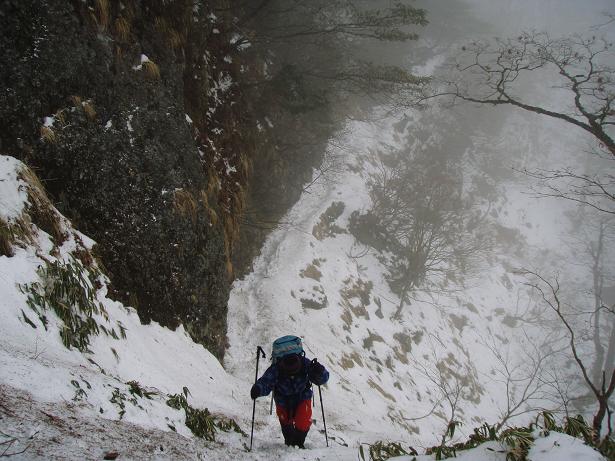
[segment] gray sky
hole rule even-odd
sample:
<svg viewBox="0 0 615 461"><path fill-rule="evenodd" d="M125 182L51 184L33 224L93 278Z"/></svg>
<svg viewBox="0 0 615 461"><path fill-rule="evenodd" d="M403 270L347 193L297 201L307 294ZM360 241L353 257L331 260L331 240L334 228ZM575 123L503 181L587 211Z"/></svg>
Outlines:
<svg viewBox="0 0 615 461"><path fill-rule="evenodd" d="M566 34L583 31L592 26L605 21L601 14L606 11L615 12L615 0L459 0L463 3L469 4L477 18L493 26L493 33L499 35L507 35L514 34L521 29L530 29L545 30L554 34Z"/></svg>

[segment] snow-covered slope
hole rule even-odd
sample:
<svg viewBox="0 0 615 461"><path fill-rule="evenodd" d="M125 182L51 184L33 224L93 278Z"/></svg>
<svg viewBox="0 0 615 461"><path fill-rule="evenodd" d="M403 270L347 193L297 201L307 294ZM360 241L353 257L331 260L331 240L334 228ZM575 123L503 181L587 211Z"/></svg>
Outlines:
<svg viewBox="0 0 615 461"><path fill-rule="evenodd" d="M317 357L329 367L332 377L324 392L331 411L329 432L348 443L381 439L406 440L416 446L435 444L450 416L437 386L444 375L463 383L463 404L461 410L469 424L497 420L497 385L484 378L489 375L491 364L483 339L491 337L511 338L512 332L493 311L500 307L502 318L513 291L510 274L499 264L489 267L489 274L483 272L480 286L473 279L462 294L456 290L439 294L419 293L397 321L394 317L399 301L386 282L386 270L375 254L360 246L348 230L348 218L353 211L365 209L370 202L366 185L370 171L370 153L384 145L402 147L405 133L395 132L393 119L384 119L378 123L353 123L346 139L342 139L344 164L338 175L310 190L283 221L291 224L273 232L255 265L254 272L234 285L229 306L230 345L225 364L230 372L247 380L253 372L253 353L257 345L268 345L276 336L298 334L304 338L308 355ZM332 220L326 218L336 203L339 216ZM267 411L263 402L260 414Z"/></svg>
<svg viewBox="0 0 615 461"><path fill-rule="evenodd" d="M357 460L358 444L382 439L401 441L420 450L438 443L452 414L447 398L457 385L461 395L454 417L465 423L457 432L460 441L483 421L496 422L506 404L501 362L492 348L519 365L525 336L517 320L529 301L513 270L528 263L559 269L557 262L567 256L556 238L564 225L565 206L532 198L524 181L504 182L501 169L541 167L533 159L561 154L561 146L583 148L583 139L553 124L519 115L488 115L479 119L484 125L470 128L474 112L466 108L447 114L408 113L405 120L376 113L372 122L353 121L329 146L338 168L308 189L268 239L251 273L234 285L229 305L229 343L224 369L204 347L194 344L181 327L173 332L154 323L142 326L134 310L107 297L108 283L89 256L94 242L73 228L50 204L32 173L12 157L0 156L0 218L13 232L12 256L0 257L0 454L19 454L16 459L100 459L104 453L117 451L123 459L311 459ZM400 301L386 283L386 271L376 253L361 246L348 231L350 213L367 209L371 205L366 182L375 170L374 153L384 148L404 148L414 136L423 148L439 149L456 141L446 138L446 124L433 124L453 117L473 141L467 145L465 178L484 173L490 186L506 189L489 211L492 225L498 230L497 252L487 255L471 275L437 293L419 292L398 318L393 318ZM247 394L254 376L255 346L269 347L274 338L291 332L303 336L308 356L319 358L331 371L331 380L322 390L331 447L326 448L317 393L313 429L308 436L306 452L283 447L276 416L269 416L269 399L257 400L254 451L246 452L249 436L219 430L215 442L195 438L185 423L185 412L166 405L170 395L183 394L193 408L208 408L216 417L234 419L243 431L249 433L252 403ZM84 282L104 309L92 316L100 329L83 352L62 345L62 322L53 312L29 307L28 285L43 284L47 267L78 267L86 277ZM604 459L576 439L554 433L536 441L530 460ZM458 455L465 460L506 460L505 448L494 442ZM422 70L434 71L444 61L435 56ZM419 461L431 460L434 456L416 456ZM39 317L42 312L47 320L47 329ZM451 44L437 42L440 51ZM42 219L33 207L43 207Z"/></svg>
<svg viewBox="0 0 615 461"><path fill-rule="evenodd" d="M402 441L419 449L438 444L451 418L463 422L456 440L465 440L478 424L498 422L506 410L508 396L513 404L519 401L534 348L541 348L540 334L519 321L532 305L530 293L516 270L521 267L542 268L550 272L570 256L559 242L569 204L531 197L523 177L505 179L493 170L536 166L536 157L549 161L549 152L559 155L559 145L581 143L573 134L559 135L559 142L549 142L561 128L546 123L534 134L533 119L513 114L506 117L499 130L483 138L477 129L467 153L469 175L484 175L501 193L497 201L490 204L490 225L497 235L494 245L468 277L462 275L445 290L418 292L399 318L394 317L400 299L391 291L386 280L387 271L375 251L359 244L349 232L349 216L370 206L367 182L375 170L374 153L383 148L402 148L417 131L431 130L427 141L420 145L443 146L446 135L420 119L427 115L407 114L410 120L400 124L398 118L377 117L378 122L351 122L344 136L331 144L332 153L340 162L337 174L309 189L268 239L252 273L234 284L229 305L230 348L224 363L230 373L249 382L254 372L254 352L258 344L268 349L272 339L287 334L302 335L309 357L317 357L331 370L331 380L323 389L329 433L337 443L353 446L382 439ZM264 399L257 404L257 418L275 432L277 421L268 416L269 401ZM506 369L517 371L518 384L507 389ZM510 424L525 424L536 415L520 413ZM323 443L321 437L311 433L308 440L317 445ZM484 457L466 459L505 459L489 451ZM551 439L534 452L538 453L551 443ZM314 413L320 428L320 411Z"/></svg>
<svg viewBox="0 0 615 461"><path fill-rule="evenodd" d="M472 425L497 413L495 388L485 384L481 372L490 361L476 364L481 334L506 328L496 314L485 324L485 309L508 291L498 268L489 279L488 290L469 287L462 303L457 295L414 302L398 323L389 321L396 303L383 278L383 269L372 255L358 257L355 239L345 231L349 212L366 204L365 178L352 165L365 160L367 140L381 140L387 126L357 124L346 142L358 141L336 179L307 192L285 220L293 225L273 232L252 274L235 285L231 301L231 343L226 372L213 356L201 346L193 343L181 327L173 332L154 324L142 325L133 309L107 298L107 281L89 255L94 242L78 232L51 206L34 174L12 157L0 156L0 217L10 231L10 255L0 256L0 434L3 453L14 455L15 459L96 459L116 453L123 459L278 459L283 460L356 459L360 443L382 438L400 440L419 448L433 444L447 417L441 411L433 365L463 370L463 400L458 413ZM196 438L186 424L186 413L166 404L172 395L184 395L193 408L208 408L220 422L233 418L246 433L250 427L251 408L248 392L254 371L253 354L256 344L267 345L272 338L290 331L303 334L309 356L317 356L331 369L331 382L322 390L331 446L325 447L321 414L314 408L315 424L307 440L309 451L293 450L282 445L276 418L268 414L269 400L258 399L254 451L247 452L248 435L218 430L215 442ZM99 327L83 351L64 346L61 333L66 324L50 309L38 308L33 293L54 284L51 268L76 267L100 308L92 317ZM498 445L494 453L482 447L463 454L467 459L505 460L505 449ZM553 447L579 443L559 435L559 440L539 439L535 447L552 455ZM333 221L320 219L332 202L344 202L344 211ZM602 459L586 447L578 447L584 459ZM400 142L399 131L388 142Z"/></svg>
<svg viewBox="0 0 615 461"><path fill-rule="evenodd" d="M192 433L184 424L185 416L183 410L175 410L166 404L169 395L182 393L185 386L189 391L188 402L195 407L208 409L213 413L236 419L245 428L245 417L239 403L244 400L245 384L227 374L217 360L203 347L194 343L181 327L173 332L156 324L142 325L135 311L107 297L107 279L95 272L97 268L89 255L93 242L75 229L51 205L32 172L12 157L0 156L0 217L11 235L13 256L0 256L0 384L2 388L2 414L3 437L15 436L21 440L26 433L26 444L36 446L37 423L46 425L40 409L26 417L25 403L43 402L52 417L58 409L58 418L70 411L79 420L108 419L138 424L142 430L153 429L168 431L172 428L182 435L190 437ZM92 315L99 328L99 333L91 335L85 352L63 346L60 333L66 325L50 309L30 308L33 298L27 287L34 283L49 284L55 283L43 271L51 265L62 268L74 267L93 278L84 280L83 285L95 291L94 300L102 306L100 313ZM59 244L38 226L44 212L54 224L63 241ZM80 446L94 458L99 447ZM46 455L33 449L24 454L26 458ZM23 406L16 408L12 405L16 394ZM63 449L61 442L55 454L62 457ZM13 427L7 427L6 417L13 420ZM23 427L28 418L31 423Z"/></svg>
<svg viewBox="0 0 615 461"><path fill-rule="evenodd" d="M451 417L465 423L458 433L461 440L483 421L496 423L507 409L506 368L520 370L531 361L529 355L542 347L540 334L532 335L532 326L523 327L519 319L533 307L531 295L516 270L525 267L581 282L586 273L570 262L579 256L562 244L572 204L550 199L537 199L530 193L530 181L517 171L572 164L572 156L587 149L587 138L562 124L525 114L464 106L448 112L406 113L405 121L379 113L371 114L373 121L352 121L341 136L330 143L331 155L340 161L337 172L309 189L268 239L250 274L234 284L229 305L230 349L225 360L226 369L247 381L253 373L255 346L268 346L274 338L288 333L303 336L309 356L316 356L331 369L332 379L323 391L330 410L329 431L342 443L355 444L381 439L402 440L418 448L438 443ZM472 139L464 145L464 182L479 177L498 192L496 202L482 204L495 237L494 245L470 276L461 276L445 290L418 292L399 320L394 316L399 300L386 283L386 270L376 252L360 245L349 232L350 214L370 208L367 181L377 170L376 151L412 148L440 150L456 148L460 133ZM453 45L426 33L425 44L443 52ZM444 60L435 55L416 70L432 73ZM257 414L272 427L277 423L268 416L268 401L257 404ZM457 383L461 388L454 415L448 397L455 393ZM527 423L527 414L511 422ZM523 391L521 384L512 393Z"/></svg>

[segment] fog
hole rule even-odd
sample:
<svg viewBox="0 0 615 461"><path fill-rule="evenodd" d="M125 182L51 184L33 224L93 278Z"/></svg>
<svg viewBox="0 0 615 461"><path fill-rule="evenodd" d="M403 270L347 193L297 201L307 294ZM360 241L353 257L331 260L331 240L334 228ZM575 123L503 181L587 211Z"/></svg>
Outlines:
<svg viewBox="0 0 615 461"><path fill-rule="evenodd" d="M401 67L428 80L418 90L402 72L368 75L371 85L382 75L400 91L381 94L343 78L326 80L328 85L339 85L342 97L334 99L337 118L347 122L331 137L325 162L285 220L285 226L270 235L251 275L235 284L230 303L230 349L227 364L237 374L247 368L241 357L242 340L249 335L251 348L287 331L302 331L313 343L314 354L327 355L344 386L330 390L340 407L332 425L354 427L361 411L375 433L391 439L400 430L416 444L436 443L453 419L465 422L467 437L476 424L527 424L541 408L549 408L562 417L577 412L591 418L597 409L596 400L569 348L570 330L574 331L576 352L591 381L599 384L601 371L609 374L615 361L615 332L609 292L615 284L612 223L613 156L605 145L578 123L573 96L561 74L541 61L539 52L527 60L542 64L505 82L510 93L499 96L559 113L557 118L499 102L497 88L489 78L492 63L471 67L475 41L493 46L508 44L499 58L506 62L533 39L537 46L565 43L549 40L582 34L588 37L612 34L613 24L604 14L611 2L426 0L414 3L427 11L428 25L414 28L419 38L400 42L352 37L327 64L353 69L351 59ZM598 97L612 82L606 75L595 79ZM615 66L611 48L600 55L600 66ZM317 44L311 66L327 52ZM364 2L360 5L390 7L394 2ZM613 130L605 123L605 140ZM499 55L491 48L489 58Z"/></svg>
<svg viewBox="0 0 615 461"><path fill-rule="evenodd" d="M589 27L606 22L601 13L612 11L614 2L607 0L594 0L581 2L573 0L500 0L496 1L474 0L464 0L463 2L471 7L470 13L480 21L484 23L484 27L476 31L485 34L492 34L500 36L505 36L518 33L522 29L532 29L543 30L553 34L567 34L581 32L585 32ZM424 6L429 8L429 4Z"/></svg>
<svg viewBox="0 0 615 461"><path fill-rule="evenodd" d="M506 105L479 104L434 97L419 111L409 108L394 128L406 138L406 147L393 152L387 145L370 152L383 171L372 177L372 204L362 223L366 226L370 216L396 232L412 229L398 247L385 247L392 252L408 251L408 261L401 262L394 256L387 261L391 288L402 298L398 312L404 307L407 292L429 291L438 305L440 290L451 290L451 276L442 277L434 262L414 248L416 232L428 222L432 232L441 236L450 249L440 251L460 286L481 286L481 278L499 264L507 265L514 280L507 299L500 299L494 310L503 308L516 326L503 341L519 355L528 340L542 351L554 349L574 330L581 362L592 372L591 379L600 386L600 370L606 370L607 380L615 364L615 331L612 311L615 282L615 228L613 224L613 177L615 166L612 155L589 133L565 120L561 120ZM416 2L428 11L430 24L421 30L418 42L387 47L387 54L378 56L383 62L402 63L419 75L432 76L435 87L460 67L453 64L469 42L520 37L521 32L546 32L550 38L581 36L614 38L614 26L605 13L613 12L613 2L602 0L583 2L569 0L535 1L433 0ZM556 70L541 69L529 72L509 84L517 100L575 117L574 95ZM554 380L571 382L569 405L590 416L595 401L569 350L547 362L569 367ZM436 216L417 224L418 211L405 219L405 211L424 207ZM442 201L432 198L442 193L442 180L457 184L461 190L447 189ZM611 49L602 56L599 65L614 68L614 56ZM395 208L387 202L396 181L405 185L397 191ZM582 189L590 176L599 185L588 192ZM407 195L408 183L422 190ZM469 79L464 82L470 89L476 82ZM458 198L453 210L446 208ZM605 77L612 86L612 73ZM423 197L430 197L427 205L422 203ZM561 303L561 312L553 311Z"/></svg>
<svg viewBox="0 0 615 461"><path fill-rule="evenodd" d="M440 100L431 100L424 112L426 119L433 120L423 129L444 136L440 148L451 152L455 149L480 149L484 155L484 168L499 172L493 179L499 181L500 191L508 202L520 199L511 208L518 207L517 215L507 217L507 227L525 227L524 237L535 250L559 252L580 229L578 222L572 225L570 216L580 211L576 204L561 198L539 198L528 202L527 198L544 195L544 183L521 173L522 170L555 169L569 169L580 174L613 173L612 156L596 154L596 139L581 129L563 121L506 106L495 107L468 103L447 105ZM606 0L582 2L571 0L532 1L528 0L491 1L475 0L442 1L430 0L416 3L428 11L430 24L421 30L418 43L389 47L388 62L403 62L416 73L446 79L452 68L446 63L461 52L461 47L472 41L514 37L525 31L547 32L550 37L597 36L613 39L615 31L606 14L613 12L613 2ZM573 113L573 94L562 87L557 75L534 71L515 82L514 91L520 100L567 114ZM574 264L565 264L558 270L571 279L580 280L588 277L587 268ZM603 59L602 65L614 66L613 52L608 52ZM533 259L529 253L525 264L537 267L541 258ZM444 129L439 129L437 121L451 116ZM615 284L610 273L605 275L609 286ZM564 186L577 187L572 180ZM471 145L478 138L480 145ZM560 256L575 258L574 254Z"/></svg>

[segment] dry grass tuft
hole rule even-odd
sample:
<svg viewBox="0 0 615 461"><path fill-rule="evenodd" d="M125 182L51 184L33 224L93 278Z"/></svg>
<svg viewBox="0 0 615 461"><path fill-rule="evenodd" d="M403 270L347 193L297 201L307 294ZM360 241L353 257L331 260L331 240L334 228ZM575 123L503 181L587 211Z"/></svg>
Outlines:
<svg viewBox="0 0 615 461"><path fill-rule="evenodd" d="M238 216L242 214L246 204L246 193L243 187L240 184L235 191L233 197L233 214Z"/></svg>
<svg viewBox="0 0 615 461"><path fill-rule="evenodd" d="M205 209L208 213L211 225L216 225L218 222L218 216L216 212L211 206L209 202L209 199L206 191L203 190L200 192L201 200Z"/></svg>
<svg viewBox="0 0 615 461"><path fill-rule="evenodd" d="M106 30L109 24L110 15L109 4L108 0L96 0L95 5L95 19L98 26L101 31Z"/></svg>
<svg viewBox="0 0 615 461"><path fill-rule="evenodd" d="M155 20L155 27L158 32L166 37L167 41L169 45L172 49L177 49L182 47L185 43L185 37L178 31L169 24L167 20L163 17L156 17Z"/></svg>
<svg viewBox="0 0 615 461"><path fill-rule="evenodd" d="M88 101L84 101L82 105L85 115L88 120L93 121L96 119L97 114L95 108L93 104L89 99Z"/></svg>
<svg viewBox="0 0 615 461"><path fill-rule="evenodd" d="M14 239L12 230L8 223L4 219L0 218L0 256L10 257L14 256L14 252L12 246Z"/></svg>
<svg viewBox="0 0 615 461"><path fill-rule="evenodd" d="M28 200L26 210L18 217L10 222L0 218L0 256L10 257L14 255L13 246L33 245L38 246L34 225L51 236L57 249L66 240L67 236L61 216L55 209L48 197L40 180L30 168L24 166L18 173L18 179L24 182Z"/></svg>
<svg viewBox="0 0 615 461"><path fill-rule="evenodd" d="M58 140L56 134L52 128L47 126L41 126L40 131L40 135L42 140L47 143L54 143Z"/></svg>
<svg viewBox="0 0 615 461"><path fill-rule="evenodd" d="M168 23L164 17L159 16L154 19L154 21L155 29L159 32L163 34L167 34L169 32L170 28L169 24Z"/></svg>
<svg viewBox="0 0 615 461"><path fill-rule="evenodd" d="M231 280L233 277L234 270L233 265L229 258L227 258L225 265L227 275Z"/></svg>
<svg viewBox="0 0 615 461"><path fill-rule="evenodd" d="M173 29L171 29L168 33L167 35L169 44L172 49L178 49L184 46L185 41L183 36L177 30Z"/></svg>
<svg viewBox="0 0 615 461"><path fill-rule="evenodd" d="M54 115L55 120L58 122L63 126L67 125L66 124L66 120L65 109L59 109Z"/></svg>
<svg viewBox="0 0 615 461"><path fill-rule="evenodd" d="M248 178L250 173L251 165L250 159L244 154L241 154L240 161L240 171L243 178Z"/></svg>
<svg viewBox="0 0 615 461"><path fill-rule="evenodd" d="M223 231L226 260L226 268L228 277L232 279L233 275L233 266L231 262L231 256L233 252L234 243L238 240L239 234L239 220L238 215L225 212L223 219Z"/></svg>
<svg viewBox="0 0 615 461"><path fill-rule="evenodd" d="M208 178L207 195L210 197L217 195L221 187L221 183L216 171L215 168L209 168L208 173Z"/></svg>
<svg viewBox="0 0 615 461"><path fill-rule="evenodd" d="M142 68L146 76L147 77L153 80L159 80L161 75L160 74L160 70L157 64L151 60L147 60L142 63Z"/></svg>
<svg viewBox="0 0 615 461"><path fill-rule="evenodd" d="M123 42L127 42L129 38L131 29L130 24L127 19L121 16L115 20L114 25L114 29L116 37L119 41Z"/></svg>
<svg viewBox="0 0 615 461"><path fill-rule="evenodd" d="M82 99L80 96L74 95L72 96L70 96L70 100L74 107L79 108L83 107L82 106Z"/></svg>
<svg viewBox="0 0 615 461"><path fill-rule="evenodd" d="M0 256L12 257L14 254L13 246L17 245L21 246L26 245L36 245L37 243L34 234L32 224L30 217L27 213L22 213L21 216L12 222L7 222L0 218Z"/></svg>
<svg viewBox="0 0 615 461"><path fill-rule="evenodd" d="M97 115L95 107L91 99L85 100L80 96L74 95L70 96L70 100L73 105L76 109L83 110L85 115L88 120L93 121L95 120Z"/></svg>
<svg viewBox="0 0 615 461"><path fill-rule="evenodd" d="M190 217L195 224L197 217L197 202L194 196L191 192L181 189L174 191L174 207L177 212L181 215L185 217Z"/></svg>
<svg viewBox="0 0 615 461"><path fill-rule="evenodd" d="M237 215L229 213L224 213L224 218L223 223L224 229L225 239L227 251L230 255L232 247L234 242L238 239L239 235L239 220Z"/></svg>
<svg viewBox="0 0 615 461"><path fill-rule="evenodd" d="M67 236L62 224L60 215L55 209L48 197L41 182L34 172L29 167L24 167L19 173L18 177L27 183L26 191L28 196L28 212L34 224L47 233L53 238L56 245L59 246L66 240Z"/></svg>
<svg viewBox="0 0 615 461"><path fill-rule="evenodd" d="M32 245L36 245L36 241L31 220L29 215L27 213L23 213L14 223L9 223L10 229L15 243L21 242Z"/></svg>

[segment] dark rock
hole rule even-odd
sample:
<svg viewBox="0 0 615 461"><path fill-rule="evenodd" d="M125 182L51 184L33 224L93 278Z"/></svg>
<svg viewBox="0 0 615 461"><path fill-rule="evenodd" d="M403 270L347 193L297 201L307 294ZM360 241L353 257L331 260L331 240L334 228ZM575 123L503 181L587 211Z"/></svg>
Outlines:
<svg viewBox="0 0 615 461"><path fill-rule="evenodd" d="M184 67L182 58L174 53L155 30L152 8L134 7L132 21L134 40L119 49L111 32L102 33L89 18L90 11L79 2L5 1L0 6L0 74L4 91L0 92L1 139L4 151L19 157L35 167L60 210L73 221L76 227L97 241L97 252L111 279L115 297L137 308L143 322L154 320L175 329L182 322L194 338L221 358L226 344L226 307L230 282L225 265L227 259L222 224L210 222L211 210L218 206L204 202L202 192L208 189L208 177L197 149L192 128L186 121L184 102ZM161 75L158 79L132 67L139 64L141 52L147 54L159 67ZM41 140L42 118L57 113L52 129L54 139Z"/></svg>

